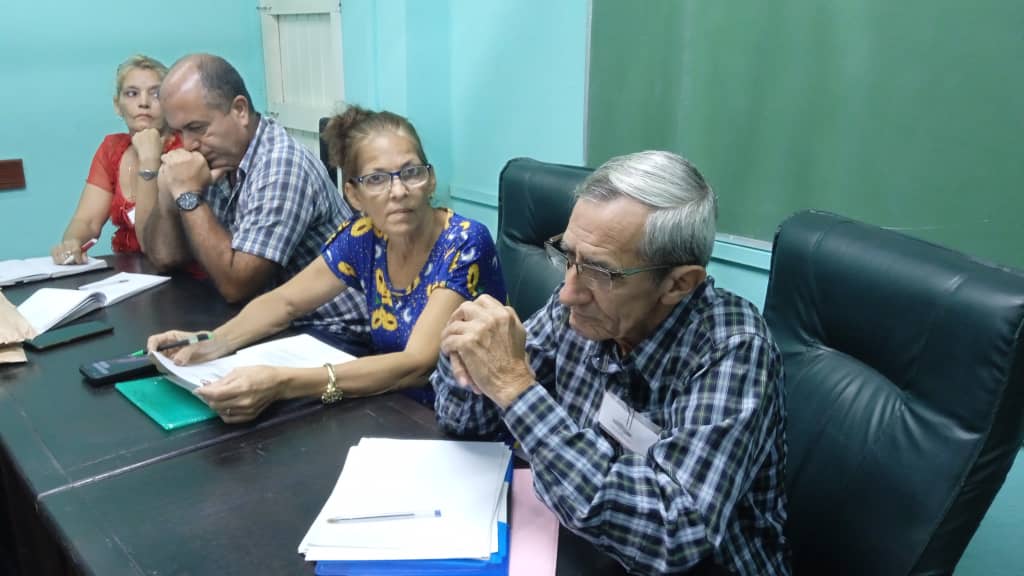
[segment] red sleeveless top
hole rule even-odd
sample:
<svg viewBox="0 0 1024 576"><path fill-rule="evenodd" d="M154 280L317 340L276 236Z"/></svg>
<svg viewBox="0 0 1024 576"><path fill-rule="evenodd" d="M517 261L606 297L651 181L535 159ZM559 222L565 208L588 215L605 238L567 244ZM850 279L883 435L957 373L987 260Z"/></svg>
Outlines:
<svg viewBox="0 0 1024 576"><path fill-rule="evenodd" d="M134 209L135 203L126 199L122 190L120 178L120 166L123 155L131 144L131 136L125 132L106 136L95 153L87 179L88 183L113 194L110 211L110 220L117 228L112 239L112 248L115 253L136 253L141 252L134 226L128 214ZM181 147L182 143L179 134L175 136L165 144L164 152Z"/></svg>

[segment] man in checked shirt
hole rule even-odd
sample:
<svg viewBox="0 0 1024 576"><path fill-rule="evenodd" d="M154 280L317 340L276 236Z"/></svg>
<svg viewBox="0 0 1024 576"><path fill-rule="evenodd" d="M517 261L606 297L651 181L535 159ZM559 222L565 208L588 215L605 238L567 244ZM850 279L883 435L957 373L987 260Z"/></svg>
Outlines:
<svg viewBox="0 0 1024 576"><path fill-rule="evenodd" d="M548 257L566 270L564 283L543 307L522 324L513 309L485 296L459 307L442 334L442 357L434 376L437 418L443 428L456 434L486 435L506 426L530 457L536 492L566 527L595 543L633 573L790 575L788 544L783 533L786 517L785 474L786 456L784 387L781 357L762 317L752 304L716 286L706 271L715 238L716 197L699 172L687 160L668 152L649 151L610 159L582 183L565 233L547 241Z"/></svg>

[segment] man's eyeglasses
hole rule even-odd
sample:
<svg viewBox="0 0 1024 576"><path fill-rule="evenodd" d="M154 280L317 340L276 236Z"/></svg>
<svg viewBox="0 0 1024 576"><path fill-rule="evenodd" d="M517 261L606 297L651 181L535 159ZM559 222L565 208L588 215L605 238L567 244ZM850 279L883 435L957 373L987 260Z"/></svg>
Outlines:
<svg viewBox="0 0 1024 576"><path fill-rule="evenodd" d="M408 166L393 172L376 172L352 178L349 181L362 186L368 192L374 194L382 194L390 191L394 177L398 177L407 188L412 188L424 185L428 181L432 168L431 164Z"/></svg>
<svg viewBox="0 0 1024 576"><path fill-rule="evenodd" d="M672 268L676 265L661 265L613 270L599 266L580 262L576 260L574 256L570 256L561 246L562 234L558 234L545 242L545 251L550 262L555 266L564 270L575 268L577 279L591 290L610 290L616 280L653 270Z"/></svg>

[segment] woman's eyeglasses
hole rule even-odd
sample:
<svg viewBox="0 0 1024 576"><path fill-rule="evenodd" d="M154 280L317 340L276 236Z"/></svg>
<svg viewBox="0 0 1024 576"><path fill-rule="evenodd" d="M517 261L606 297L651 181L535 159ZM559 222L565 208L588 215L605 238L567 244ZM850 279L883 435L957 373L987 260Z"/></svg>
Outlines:
<svg viewBox="0 0 1024 576"><path fill-rule="evenodd" d="M374 194L381 194L389 192L394 178L398 177L406 188L420 187L428 182L432 168L430 164L408 166L393 172L375 172L349 179L355 184L360 185L368 192Z"/></svg>

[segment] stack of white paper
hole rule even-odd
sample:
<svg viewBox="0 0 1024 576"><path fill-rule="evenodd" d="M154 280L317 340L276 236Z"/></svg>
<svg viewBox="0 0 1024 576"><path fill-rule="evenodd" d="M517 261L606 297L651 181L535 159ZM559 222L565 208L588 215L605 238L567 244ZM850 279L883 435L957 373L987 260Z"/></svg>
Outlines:
<svg viewBox="0 0 1024 576"><path fill-rule="evenodd" d="M165 355L159 352L153 352L152 356L158 369L171 381L188 390L193 390L208 383L218 381L237 367L264 365L297 368L321 367L324 363L339 364L354 359L352 355L331 346L307 334L278 339L241 349L234 354L203 363L181 366L177 365Z"/></svg>
<svg viewBox="0 0 1024 576"><path fill-rule="evenodd" d="M298 547L308 561L331 560L396 560L486 558L498 550L497 525L504 520L506 495L504 482L511 457L509 448L502 443L434 440L402 440L365 438L349 450L344 468L333 491Z"/></svg>
<svg viewBox="0 0 1024 576"><path fill-rule="evenodd" d="M326 361L336 365L355 358L350 354L327 344L309 334L301 334L296 336L277 339L244 348L237 351L236 355L243 357L251 366L259 364L297 368L314 367L321 367Z"/></svg>

